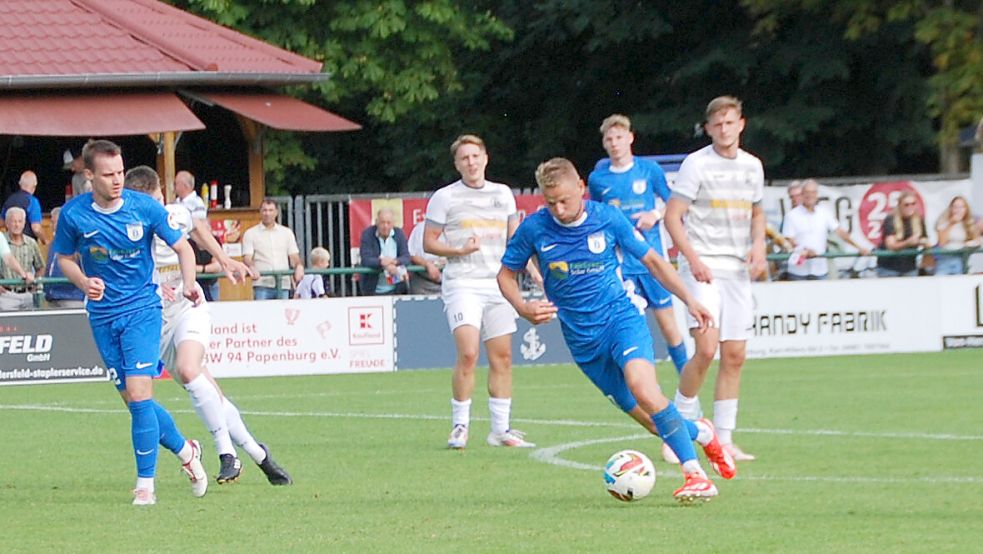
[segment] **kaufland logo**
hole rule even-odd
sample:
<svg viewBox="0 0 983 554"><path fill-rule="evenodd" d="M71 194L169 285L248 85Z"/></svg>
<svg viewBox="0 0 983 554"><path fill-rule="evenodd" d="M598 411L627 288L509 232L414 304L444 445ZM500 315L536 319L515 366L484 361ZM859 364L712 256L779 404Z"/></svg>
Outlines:
<svg viewBox="0 0 983 554"><path fill-rule="evenodd" d="M383 322L383 311L381 307L353 307L349 309L349 345L379 345L384 344Z"/></svg>

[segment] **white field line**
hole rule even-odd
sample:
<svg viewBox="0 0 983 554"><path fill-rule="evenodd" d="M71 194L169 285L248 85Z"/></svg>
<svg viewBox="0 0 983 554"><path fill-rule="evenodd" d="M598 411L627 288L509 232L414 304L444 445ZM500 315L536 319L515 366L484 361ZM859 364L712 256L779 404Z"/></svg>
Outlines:
<svg viewBox="0 0 983 554"><path fill-rule="evenodd" d="M827 482L856 483L961 483L968 484L983 483L983 477L969 476L965 477L938 476L905 478L850 476L740 476L736 479L752 481ZM578 441L534 449L529 456L535 460L557 466L580 470L603 471L603 466L567 460L559 456L565 451L591 445L652 438L649 433ZM742 432L813 435L818 436L915 439L920 440L975 441L983 440L983 436L909 433L876 433L823 430L795 430L741 429ZM444 421L448 417L422 414L380 414L345 412L295 412L241 411L245 415L260 417L307 417ZM11 405L0 403L0 410L124 415L129 412L123 408L112 409L76 407L65 405L33 404ZM513 419L512 421L539 425L622 428L634 428L634 425L566 420ZM657 471L658 475L679 476L678 470L674 468L669 471ZM194 410L170 410L175 413L190 414ZM487 418L471 418L478 421L487 421Z"/></svg>
<svg viewBox="0 0 983 554"><path fill-rule="evenodd" d="M983 435L967 435L924 433L848 431L823 429L772 429L740 428L741 433L838 437L853 438L877 438L954 441L983 441ZM241 410L241 414L257 417L309 417L367 419L384 419L441 421L449 419L446 415L381 413L314 411L307 412L286 411ZM615 422L606 422L560 419L546 419L512 418L512 422L532 425L595 428L638 429L638 425L629 421ZM81 413L125 414L128 410L120 409L75 407L69 404L58 403L56 404L0 404L0 410L19 411L36 411ZM193 414L193 410L171 409L172 413ZM476 421L490 421L483 417L471 417Z"/></svg>
<svg viewBox="0 0 983 554"><path fill-rule="evenodd" d="M897 484L914 483L945 483L968 484L983 483L983 477L971 476L962 477L942 476L911 477L907 478L866 476L778 476L758 475L746 476L738 475L735 480L756 481L812 482ZM567 468L600 472L604 469L602 465L588 464L565 459L559 455L564 452L582 447L600 444L644 439L648 439L652 436L646 433L624 436L578 441L542 448L538 448L531 453L530 457L541 462ZM660 471L659 466L665 467L667 465L659 462L656 471L658 476L677 479L680 475L678 468Z"/></svg>

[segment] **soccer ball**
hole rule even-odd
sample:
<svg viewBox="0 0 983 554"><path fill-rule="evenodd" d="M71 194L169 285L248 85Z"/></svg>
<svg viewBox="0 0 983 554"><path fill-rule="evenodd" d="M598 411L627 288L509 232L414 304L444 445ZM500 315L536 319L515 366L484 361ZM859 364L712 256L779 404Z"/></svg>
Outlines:
<svg viewBox="0 0 983 554"><path fill-rule="evenodd" d="M656 473L652 461L642 453L634 450L624 450L616 453L610 457L605 466L604 475L605 486L610 494L618 500L629 502L642 499L650 493L656 481Z"/></svg>

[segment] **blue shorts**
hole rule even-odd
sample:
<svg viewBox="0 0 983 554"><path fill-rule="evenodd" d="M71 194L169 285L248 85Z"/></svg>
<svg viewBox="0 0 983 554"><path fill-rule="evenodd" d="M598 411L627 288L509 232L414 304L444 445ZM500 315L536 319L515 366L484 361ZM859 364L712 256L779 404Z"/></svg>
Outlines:
<svg viewBox="0 0 983 554"><path fill-rule="evenodd" d="M106 365L107 371L116 388L121 391L126 389L126 377L140 375L155 377L160 376L159 347L162 324L161 308L150 308L128 313L111 320L90 323L96 345Z"/></svg>
<svg viewBox="0 0 983 554"><path fill-rule="evenodd" d="M583 348L569 347L574 359L582 371L605 396L625 412L631 411L638 403L626 384L623 369L628 362L635 359L643 359L655 366L653 341L644 317L634 312L632 317L625 317L607 329L603 337L593 343L595 347L587 345Z"/></svg>
<svg viewBox="0 0 983 554"><path fill-rule="evenodd" d="M650 274L644 274L624 275L624 280L634 282L634 293L640 296L646 300L648 304L648 309L663 309L672 307L672 295Z"/></svg>

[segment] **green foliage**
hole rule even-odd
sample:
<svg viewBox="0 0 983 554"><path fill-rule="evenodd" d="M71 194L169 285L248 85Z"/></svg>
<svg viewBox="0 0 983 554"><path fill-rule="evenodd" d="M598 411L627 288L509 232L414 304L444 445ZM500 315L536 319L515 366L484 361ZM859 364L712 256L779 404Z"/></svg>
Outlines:
<svg viewBox="0 0 983 554"><path fill-rule="evenodd" d="M926 102L931 116L940 119L940 140L947 144L955 143L960 128L976 122L983 110L983 5L977 0L956 1L952 0L896 0L892 2L844 0L826 2L815 0L744 0L743 2L757 18L758 31L773 32L787 21L803 13L819 18L828 18L844 26L843 36L852 41L858 41L880 32L884 27L894 23L910 24L909 31L915 40L929 47L935 72L928 80L931 92Z"/></svg>

